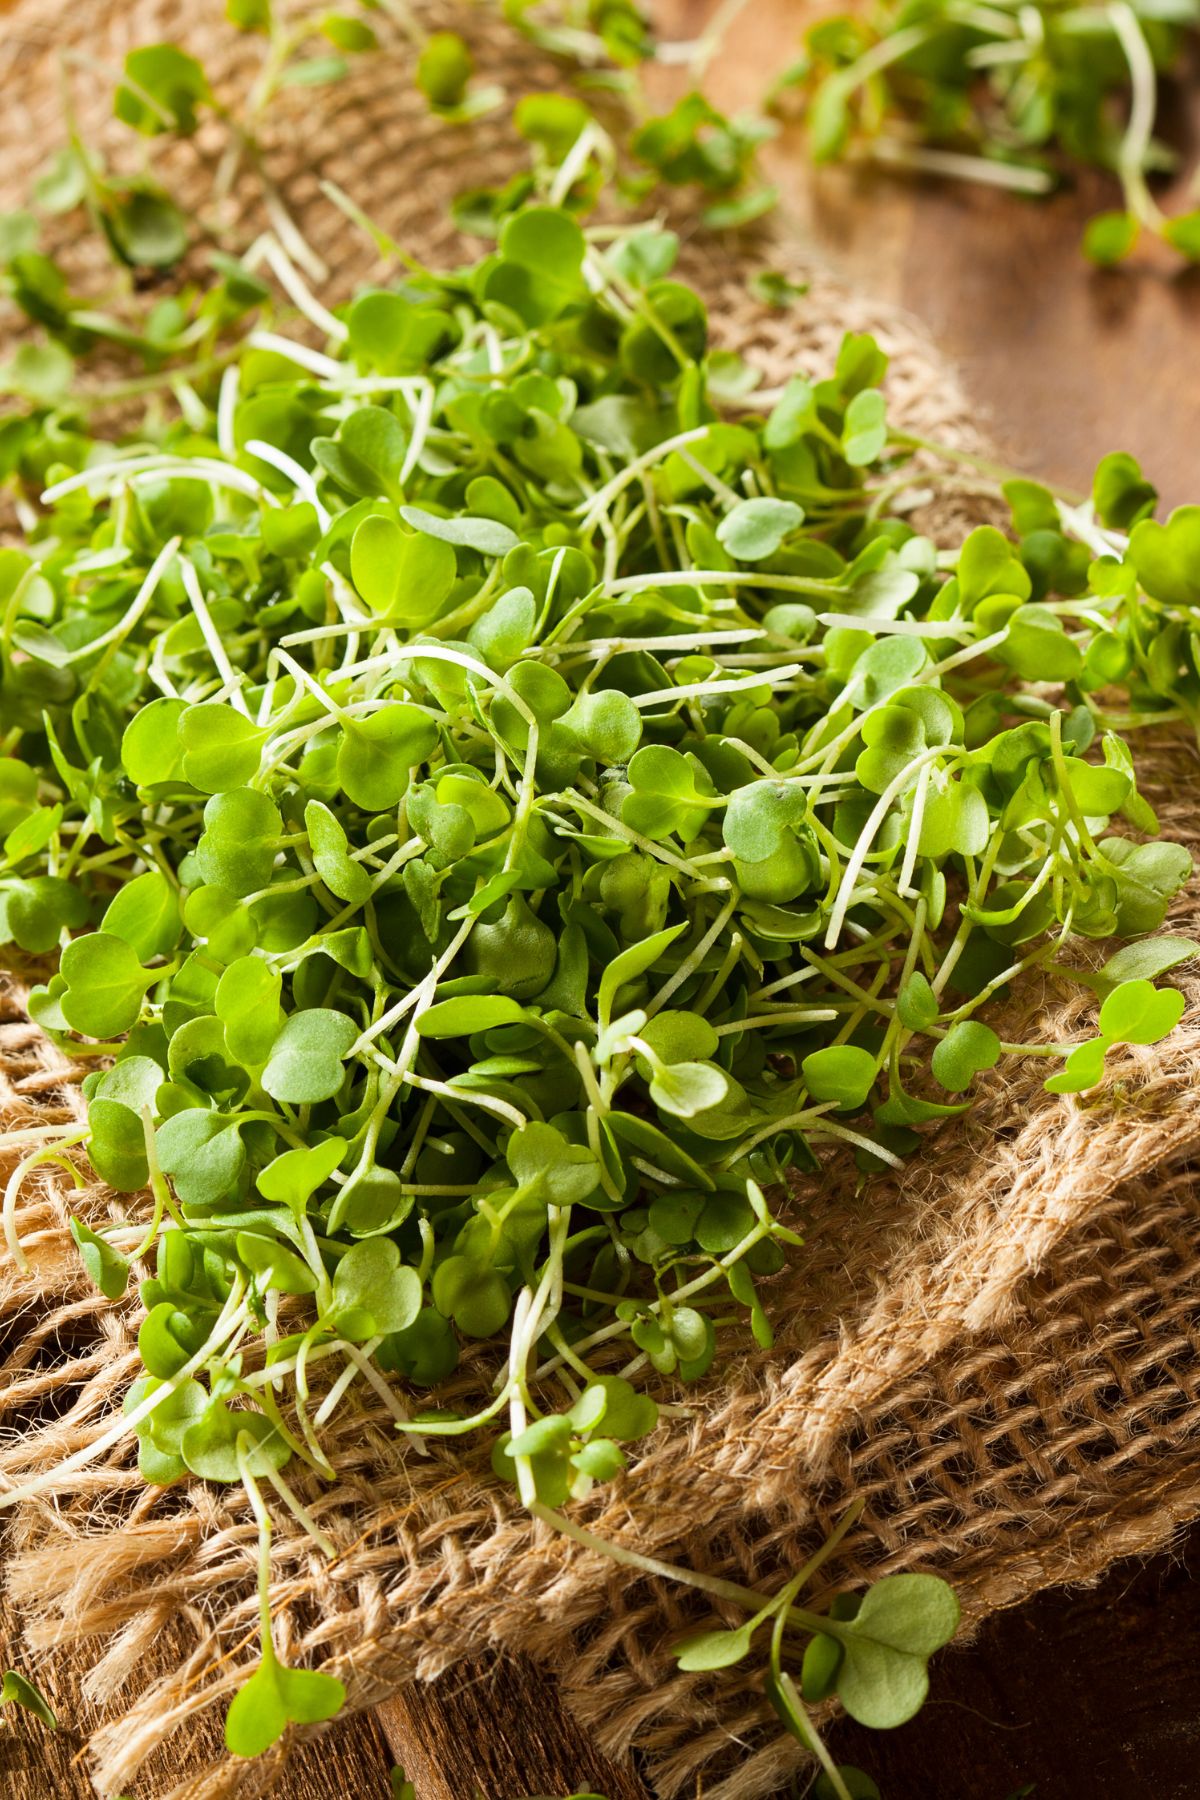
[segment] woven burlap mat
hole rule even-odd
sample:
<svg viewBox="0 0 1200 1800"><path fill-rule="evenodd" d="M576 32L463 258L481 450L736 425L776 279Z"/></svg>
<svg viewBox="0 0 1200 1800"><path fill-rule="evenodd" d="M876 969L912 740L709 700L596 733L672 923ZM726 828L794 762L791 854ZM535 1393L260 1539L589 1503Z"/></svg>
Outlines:
<svg viewBox="0 0 1200 1800"><path fill-rule="evenodd" d="M852 1496L866 1495L869 1510L834 1572L838 1582L914 1567L939 1569L958 1585L968 1625L1050 1583L1090 1579L1116 1557L1157 1547L1200 1508L1194 1453L1198 1429L1200 1034L1194 1009L1166 1045L1124 1053L1104 1094L1085 1103L1045 1096L1036 1062L988 1077L970 1121L932 1135L901 1177L864 1184L839 1162L793 1198L810 1244L774 1285L775 1351L745 1351L699 1399L691 1421L663 1426L635 1468L582 1511L592 1528L656 1556L763 1584L793 1567ZM484 1450L400 1454L389 1416L363 1396L334 1419L329 1446L339 1481L311 1504L342 1553L331 1566L281 1524L274 1557L278 1645L288 1657L329 1657L358 1707L489 1647L526 1650L554 1667L565 1695L610 1754L637 1746L659 1794L744 1800L775 1791L799 1763L797 1746L779 1736L753 1674L679 1675L671 1640L706 1615L696 1594L639 1578L528 1524L489 1474ZM254 1521L242 1496L202 1486L145 1491L127 1456L115 1456L18 1518L6 1576L35 1648L87 1643L96 1660L84 1688L97 1790L209 1800L262 1793L282 1765L282 1751L253 1764L210 1763L199 1719L237 1685L254 1653ZM330 89L291 91L271 114L267 169L342 296L377 270L374 251L320 195L321 177L346 187L393 236L432 261L457 255L446 199L515 165L504 110L465 128L430 119L411 87L411 50L397 44ZM68 1207L95 1219L117 1216L116 1199L95 1186L75 1195L54 1175L28 1183L19 1221L33 1276L4 1267L0 1299L0 1472L16 1480L96 1438L136 1371L136 1304L110 1305L88 1286L66 1228ZM15 204L62 134L59 55L69 51L81 126L90 141L107 142L113 73L131 44L173 39L201 56L218 93L244 93L260 50L225 27L218 0L79 5L25 0L0 24L0 207ZM853 294L793 249L757 251L810 281L806 300L775 313L749 297L745 256L690 240L685 273L706 292L717 333L778 381L797 369L826 373L844 330L873 330L891 357L891 415L910 429L963 445L977 440L959 385L914 324ZM0 1124L52 1123L83 1116L76 1071L24 1020L15 983L0 1030ZM516 94L559 77L496 23L496 9L424 7L427 24L462 28L476 47L483 74ZM1165 736L1138 744L1144 787L1170 836L1195 845L1195 747ZM1009 1037L1071 1035L1089 1011L1079 997L1039 988L1012 1002ZM156 170L203 210L219 145L202 132L195 145L154 147ZM926 510L923 526L948 544L987 512L967 481ZM257 183L237 186L228 229L243 243L265 224ZM1200 903L1194 890L1176 906L1175 929L1197 931ZM63 233L62 254L86 277L89 250ZM464 1394L481 1376L470 1364L456 1379Z"/></svg>

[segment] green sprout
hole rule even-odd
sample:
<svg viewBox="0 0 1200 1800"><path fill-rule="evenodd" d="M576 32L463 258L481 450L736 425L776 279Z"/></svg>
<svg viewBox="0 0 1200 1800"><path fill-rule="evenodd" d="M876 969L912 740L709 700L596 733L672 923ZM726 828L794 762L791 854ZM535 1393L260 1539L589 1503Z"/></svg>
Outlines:
<svg viewBox="0 0 1200 1800"><path fill-rule="evenodd" d="M970 180L1032 197L1049 193L1073 166L1092 166L1110 172L1120 184L1123 206L1093 217L1084 234L1083 251L1095 263L1108 267L1130 255L1143 232L1160 238L1191 262L1200 257L1200 209L1167 217L1152 196L1151 179L1176 167L1176 156L1155 135L1159 79L1179 69L1200 17L1195 0L1176 0L1165 6L1120 0L1105 6L1080 6L1072 0L1035 0L1035 4L987 6L968 0L882 0L868 14L825 18L808 31L804 56L776 82L771 95L776 105L793 89L803 90L810 155L818 163L854 156L891 169Z"/></svg>
<svg viewBox="0 0 1200 1800"><path fill-rule="evenodd" d="M729 1351L773 1345L768 1280L804 1247L787 1181L850 1152L867 1178L918 1150L923 1126L965 1112L979 1079L1004 1058L1064 1063L1046 1085L1067 1096L1099 1085L1111 1046L1154 1044L1179 1021L1183 995L1153 983L1199 947L1157 932L1192 870L1186 850L1159 839L1126 736L1162 722L1200 723L1196 508L1155 521L1156 493L1130 458L1105 458L1086 504L1018 479L1005 483L1013 534L984 526L944 552L911 524L912 503L956 461L888 419L885 356L870 337L847 336L831 371L801 371L772 393L711 347L704 301L675 275L674 233L591 226L558 194L571 145L494 208L495 246L471 265L438 273L399 253L402 274L330 310L276 232L188 298L129 440L106 440L86 388L33 382L0 424L0 472L20 511L24 540L0 553L0 944L34 978L31 1016L65 1053L88 1062L86 1124L17 1137L2 1226L19 1267L21 1186L48 1163L81 1184L80 1158L126 1202L123 1217L75 1216L82 1266L110 1300L138 1282L142 1375L96 1440L0 1497L47 1495L111 1450L134 1447L146 1482L242 1483L260 1526L261 1657L228 1713L229 1748L247 1756L341 1705L339 1680L278 1661L269 1616L270 1500L333 1556L304 1499L333 1476L321 1429L366 1384L408 1441L487 1434L496 1472L534 1517L624 1565L677 1580L747 1616L682 1648L697 1677L742 1657L769 1626L768 1692L837 1800L869 1790L825 1754L806 1708L833 1693L864 1724L899 1724L925 1697L927 1659L953 1632L958 1608L933 1575L892 1576L819 1612L797 1598L857 1514L773 1597L647 1559L590 1535L564 1509L610 1479ZM1039 968L1083 983L1100 998L1097 1038L1082 1045L1006 1043L991 1023L998 997ZM18 230L6 267L10 294L68 356L113 336L30 259ZM178 62L159 57L130 73L127 113L143 129L141 88L184 130L206 92ZM491 1368L466 1414L437 1393L473 1344ZM140 318L120 339L148 363L149 325ZM1080 944L1124 942L1097 972Z"/></svg>
<svg viewBox="0 0 1200 1800"><path fill-rule="evenodd" d="M0 1680L0 1708L11 1705L28 1712L51 1730L57 1730L57 1718L45 1697L29 1679L16 1670L8 1669Z"/></svg>

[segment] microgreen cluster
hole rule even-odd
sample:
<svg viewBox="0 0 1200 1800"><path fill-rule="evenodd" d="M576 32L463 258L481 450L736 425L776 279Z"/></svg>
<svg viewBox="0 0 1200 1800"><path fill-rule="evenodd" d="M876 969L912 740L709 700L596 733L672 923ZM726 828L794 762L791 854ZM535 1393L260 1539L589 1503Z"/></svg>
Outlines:
<svg viewBox="0 0 1200 1800"><path fill-rule="evenodd" d="M638 205L660 185L690 191L704 199L703 221L716 229L748 223L773 206L778 195L756 177L755 148L775 127L762 117L726 118L698 90L687 93L666 115L654 116L634 71L657 51L646 19L633 0L591 0L543 6L508 0L499 9L514 28L561 61L570 92L510 95L496 83L478 83L470 45L453 31L430 32L402 0L354 0L344 8L278 9L268 0L225 0L230 27L262 43L262 62L246 94L235 105L222 100L197 57L171 42L140 46L126 55L113 96L113 113L145 150L134 173L115 173L83 135L75 115L70 78L80 72L89 82L109 72L81 50L64 58L66 140L35 181L27 210L0 215L2 285L27 315L56 335L54 350L24 345L0 372L0 389L35 401L61 398L71 385L71 354L104 341L141 355L154 370L173 357L202 363L216 329L261 295L230 280L229 203L239 180L257 184L274 236L309 279L321 281L328 272L297 226L269 172L262 142L271 107L288 89L334 85L385 42L406 41L414 54L414 80L432 112L453 125L505 107L535 166L497 190L467 191L454 204L455 218L466 230L493 236L503 215L534 193L547 169L558 175L559 197L590 206L604 183L627 207ZM98 308L94 296L72 295L62 269L38 247L46 220L81 215L105 241L118 271L165 270L202 245L221 283L197 318L191 290L167 298L133 328L127 316ZM217 122L225 136L219 156L206 143L195 150L207 178L204 203L194 217L160 182L156 152L163 139L194 141L203 122ZM703 38L683 49L699 73L717 43Z"/></svg>
<svg viewBox="0 0 1200 1800"><path fill-rule="evenodd" d="M823 19L807 34L806 55L775 85L776 98L795 86L806 90L810 153L818 163L855 154L894 168L975 180L1032 195L1048 193L1073 165L1095 166L1118 177L1123 209L1096 215L1087 227L1083 249L1092 260L1109 266L1128 256L1143 233L1161 238L1191 262L1200 259L1200 210L1167 218L1152 197L1150 180L1176 166L1175 156L1155 135L1159 77L1178 69L1200 14L1195 0L1119 0L1101 7L1068 0L1037 0L1032 4L975 4L970 0L882 0L869 12Z"/></svg>
<svg viewBox="0 0 1200 1800"><path fill-rule="evenodd" d="M675 275L671 232L584 227L565 207L533 202L496 218L497 247L473 266L438 274L405 257L405 277L329 312L275 237L181 303L170 328L201 353L122 446L98 440L76 390L27 384L0 437L27 544L0 552L0 941L15 960L58 957L30 1011L64 1051L92 1061L86 1125L28 1132L3 1204L6 1241L20 1264L16 1201L30 1171L80 1154L129 1205L124 1223L73 1222L83 1265L114 1302L140 1274L142 1375L117 1423L68 1462L71 1470L134 1438L146 1481L243 1483L261 1529L262 1661L227 1716L229 1747L246 1756L342 1705L332 1675L283 1667L270 1640L268 1492L333 1553L285 1469L332 1477L322 1429L355 1383L370 1387L404 1441L488 1433L496 1470L537 1518L636 1569L674 1576L750 1613L746 1625L681 1647L687 1669L729 1665L769 1626L769 1692L839 1800L855 1791L821 1748L804 1705L833 1693L864 1723L898 1724L925 1696L925 1659L954 1631L954 1599L932 1576L894 1577L820 1615L795 1601L840 1534L773 1599L606 1545L558 1510L616 1473L661 1414L645 1377L683 1399L727 1339L771 1346L768 1280L801 1242L774 1200L788 1175L848 1150L865 1175L904 1162L925 1124L965 1110L974 1078L1006 1055L1063 1063L1046 1085L1075 1092L1096 1084L1111 1045L1153 1043L1177 1022L1182 998L1153 982L1197 947L1153 936L1191 861L1157 832L1121 731L1200 713L1196 508L1154 521L1155 493L1128 457L1106 458L1086 507L1010 481L1013 537L987 526L946 555L909 522L938 473L886 416L884 355L869 337L847 337L832 372L769 392L737 357L711 350L703 301ZM1065 967L1072 938L1132 940L1086 981L1102 996L1098 1038L1082 1046L1005 1043L981 1014L1030 968ZM53 269L27 248L9 263L14 296L48 333L44 354L87 347L96 321L41 302ZM473 1345L474 1411L426 1404ZM602 150L585 125L562 165L581 180ZM301 315L283 330L262 267ZM0 1504L54 1487L63 1471L39 1475Z"/></svg>
<svg viewBox="0 0 1200 1800"><path fill-rule="evenodd" d="M561 59L570 78L570 94L525 95L512 114L518 131L555 158L579 142L584 131L609 148L605 171L611 193L636 206L661 187L685 191L699 203L702 223L716 230L749 224L776 205L778 191L761 180L756 161L757 146L774 134L775 126L761 114L726 116L702 89L706 71L745 0L718 8L705 33L690 43L661 43L654 38L648 16L635 0L565 0L541 6L528 0L504 0L504 16L542 49ZM666 113L655 114L638 70L651 63L685 67L692 84ZM615 92L624 104L625 118L602 106L604 125L587 103Z"/></svg>

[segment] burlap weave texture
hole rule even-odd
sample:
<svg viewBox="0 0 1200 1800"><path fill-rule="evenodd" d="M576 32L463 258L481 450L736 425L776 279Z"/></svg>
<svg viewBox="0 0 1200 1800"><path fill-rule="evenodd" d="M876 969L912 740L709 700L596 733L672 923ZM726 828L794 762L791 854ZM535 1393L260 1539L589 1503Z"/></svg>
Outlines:
<svg viewBox="0 0 1200 1800"><path fill-rule="evenodd" d="M834 1571L838 1583L904 1568L936 1568L958 1584L969 1623L1049 1583L1092 1576L1117 1555L1153 1548L1200 1508L1196 1334L1200 1322L1198 1029L1193 1014L1163 1047L1125 1053L1100 1099L1048 1098L1032 1060L988 1079L970 1122L934 1134L903 1176L866 1185L843 1163L793 1197L810 1243L773 1287L776 1350L745 1352L702 1394L691 1421L664 1426L630 1474L585 1510L592 1528L658 1556L764 1585L793 1565L852 1496L865 1494L869 1510ZM275 1554L279 1646L287 1655L332 1657L357 1706L492 1645L542 1655L607 1750L638 1746L663 1797L693 1791L700 1772L711 1800L749 1800L777 1789L799 1753L779 1736L753 1675L680 1676L668 1652L673 1637L705 1616L697 1595L639 1580L528 1525L493 1479L482 1452L399 1453L387 1414L363 1397L337 1415L329 1448L340 1478L312 1506L342 1553L331 1566L281 1524ZM281 1758L250 1767L211 1760L202 1717L237 1684L253 1651L253 1518L241 1497L203 1487L145 1492L128 1456L116 1455L21 1515L7 1577L37 1645L86 1643L98 1789L204 1800L261 1792ZM271 114L267 169L342 296L378 269L374 250L319 193L320 178L338 181L392 234L432 262L456 255L447 198L514 165L503 112L465 128L430 120L411 85L411 50L399 45L329 90L293 90ZM29 1183L20 1222L35 1274L0 1270L0 1471L16 1479L97 1437L135 1372L136 1305L114 1307L90 1290L65 1226L68 1206L96 1219L115 1216L116 1197L49 1178ZM58 3L24 0L0 24L0 206L13 205L62 134L57 55L68 49L84 135L103 142L114 72L130 44L171 39L199 54L219 92L244 92L259 52L225 26L220 0ZM797 369L824 373L845 329L873 330L892 357L892 416L925 435L967 444L975 435L959 385L916 328L788 252L811 291L795 308L773 313L751 299L733 251L694 240L685 246L686 275L704 289L718 333L778 382ZM5 1126L78 1117L77 1076L20 1016L16 987L0 1035L0 1120ZM1137 745L1144 786L1169 835L1195 846L1195 751L1182 737ZM482 5L422 15L465 30L485 75L516 93L555 76ZM1078 994L1037 990L1013 998L1008 1036L1069 1036L1088 1013ZM197 146L170 147L156 167L203 212L217 148L203 133ZM924 514L925 527L949 544L987 511L968 478ZM243 243L268 222L248 171L224 226ZM1196 931L1200 904L1193 892L1176 908L1175 929ZM487 1373L482 1355L456 1378L464 1393ZM142 1759L171 1731L169 1761ZM86 278L86 251L72 243L64 252Z"/></svg>

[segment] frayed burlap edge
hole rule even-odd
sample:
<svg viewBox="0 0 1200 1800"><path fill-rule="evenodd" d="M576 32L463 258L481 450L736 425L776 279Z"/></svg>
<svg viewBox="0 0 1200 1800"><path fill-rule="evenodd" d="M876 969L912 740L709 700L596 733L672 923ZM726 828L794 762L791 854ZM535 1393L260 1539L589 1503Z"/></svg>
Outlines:
<svg viewBox="0 0 1200 1800"><path fill-rule="evenodd" d="M1152 1548L1200 1507L1195 1475L1198 1178L1190 1162L1200 1135L1199 1034L1191 1010L1180 1034L1154 1051L1128 1052L1099 1100L1049 1100L1034 1059L988 1081L970 1123L934 1135L901 1180L864 1184L842 1163L793 1200L810 1245L775 1285L776 1351L745 1354L698 1403L691 1422L664 1427L631 1474L585 1509L588 1524L646 1552L763 1584L789 1569L854 1494L871 1502L835 1571L839 1583L898 1568L938 1567L958 1583L969 1624L1050 1582L1092 1577L1114 1556ZM776 1788L797 1764L796 1748L778 1738L753 1676L682 1677L668 1654L673 1637L705 1615L695 1595L618 1570L517 1517L479 1452L400 1453L385 1410L362 1399L337 1417L330 1445L339 1481L311 1503L342 1552L331 1567L301 1537L279 1530L275 1561L279 1645L288 1657L330 1659L358 1707L489 1646L527 1650L554 1665L567 1696L610 1753L637 1745L664 1797L691 1790L702 1771L714 1800L747 1800ZM125 1457L114 1456L20 1516L8 1579L34 1645L49 1654L86 1642L96 1659L84 1683L99 1790L124 1788L138 1772L170 1800L228 1800L265 1791L282 1754L250 1767L212 1760L205 1715L240 1682L253 1651L253 1521L240 1498L201 1486L147 1493ZM332 90L291 97L273 126L269 168L341 294L374 272L374 253L318 195L321 176L361 197L382 226L433 261L458 254L444 208L449 194L513 166L502 118L453 129L429 120L412 97L408 56L397 51ZM0 1420L10 1433L0 1464L11 1477L47 1466L99 1435L135 1368L135 1305L110 1306L88 1288L66 1230L67 1209L110 1217L125 1204L94 1186L76 1195L54 1174L30 1182L19 1218L34 1277L6 1270L0 1300L5 1349ZM890 407L910 430L964 445L976 440L962 393L917 329L810 268L808 299L782 313L754 304L731 252L688 241L685 272L707 292L717 334L761 366L767 383L828 369L844 329L873 330L892 357ZM51 46L79 49L104 67L76 77L85 131L102 136L111 72L131 43L172 38L198 51L218 88L243 89L254 48L175 0L73 11L26 0L0 30L7 205L60 136ZM0 1037L0 1117L6 1126L78 1117L76 1075L18 1014ZM551 76L481 13L429 8L430 19L467 28L487 77L516 92ZM1191 842L1192 750L1166 739L1141 750L1169 834ZM1078 995L1023 994L1006 1029L1022 1038L1070 1036L1090 1009ZM945 543L986 514L968 477L920 518ZM169 178L203 196L209 144L168 150ZM251 183L235 190L232 227L245 240L263 223ZM1180 906L1177 929L1195 929L1197 902Z"/></svg>

